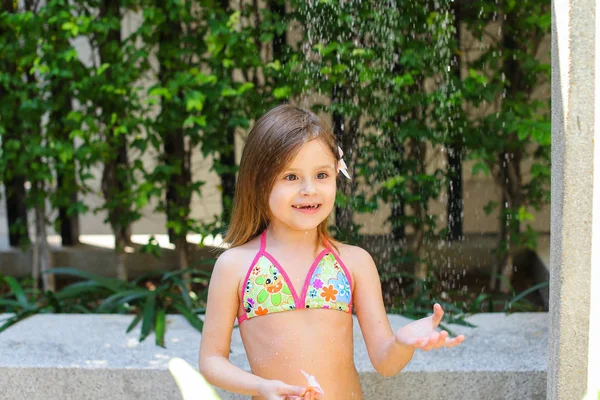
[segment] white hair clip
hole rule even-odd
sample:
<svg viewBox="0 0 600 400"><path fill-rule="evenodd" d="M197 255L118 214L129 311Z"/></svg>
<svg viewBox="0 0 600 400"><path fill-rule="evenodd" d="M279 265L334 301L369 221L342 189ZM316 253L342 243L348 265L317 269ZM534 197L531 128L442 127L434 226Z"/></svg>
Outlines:
<svg viewBox="0 0 600 400"><path fill-rule="evenodd" d="M345 177L350 180L351 178L348 172L347 168L348 168L345 162L342 157L343 157L343 153L342 149L338 145L338 149L340 157L337 167L337 173L342 172Z"/></svg>

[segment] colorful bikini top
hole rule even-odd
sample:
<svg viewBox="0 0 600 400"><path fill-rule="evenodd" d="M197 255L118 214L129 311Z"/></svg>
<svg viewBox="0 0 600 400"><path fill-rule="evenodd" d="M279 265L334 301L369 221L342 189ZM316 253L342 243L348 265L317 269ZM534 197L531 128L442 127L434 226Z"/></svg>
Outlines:
<svg viewBox="0 0 600 400"><path fill-rule="evenodd" d="M313 263L305 279L302 293L298 296L286 272L273 256L266 251L266 231L261 234L261 247L250 266L242 288L241 298L243 303L244 313L237 318L239 323L254 317L303 308L317 308L338 310L351 313L352 309L351 276L344 264L324 238L324 243L326 247L317 257Z"/></svg>

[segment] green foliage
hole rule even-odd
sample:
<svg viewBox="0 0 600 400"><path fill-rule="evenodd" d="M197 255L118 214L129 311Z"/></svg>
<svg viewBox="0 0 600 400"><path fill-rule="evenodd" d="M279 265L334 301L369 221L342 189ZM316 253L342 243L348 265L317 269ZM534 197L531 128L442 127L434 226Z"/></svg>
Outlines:
<svg viewBox="0 0 600 400"><path fill-rule="evenodd" d="M440 108L448 96L442 85L426 90L426 81L439 80L451 56L446 44L450 23L447 1L418 3L408 1L379 3L353 2L300 2L296 17L306 29L302 45L307 58L300 68L300 79L305 83L301 93L308 95L315 93L331 96L332 102L320 104L316 107L333 116L335 132L348 159L354 181L349 189L344 181L335 204L341 209L350 209L357 213L372 213L378 210L380 204L387 204L394 209L388 220L395 235L389 249L393 253L390 264L380 266L384 273L398 272L405 261L416 266L422 263L422 241L437 234L436 219L429 210L430 201L439 197L444 179L443 171L429 166L428 147L442 144L444 140L440 127L445 121L438 121ZM354 224L341 225L337 223L337 237L354 242L360 241L359 227ZM403 239L405 230L412 230L421 239L407 246Z"/></svg>
<svg viewBox="0 0 600 400"><path fill-rule="evenodd" d="M543 100L535 97L534 90L550 82L549 58L539 52L542 44L550 34L550 3L539 0L527 0L522 2L508 2L493 5L484 1L469 2L463 6L463 23L474 37L486 43L485 50L471 60L467 60L468 76L460 81L455 80L451 83L462 96L456 98L464 111L475 107L486 108L485 113L471 113L461 112L456 118L456 123L462 128L469 158L476 161L472 174L482 172L494 178L503 193L499 210L500 226L508 225L510 239L504 241L500 254L516 246L535 247L535 233L531 225L534 210L538 210L550 202L550 149L551 139L549 98ZM499 21L502 16L502 30L494 31L489 25ZM529 171L522 170L521 163L526 160L533 160Z"/></svg>
<svg viewBox="0 0 600 400"><path fill-rule="evenodd" d="M181 270L174 272L154 271L127 283L117 279L102 277L73 268L55 268L48 272L55 275L79 280L55 292L41 292L25 287L12 277L0 277L0 284L7 285L9 289L8 293L0 294L0 312L13 314L0 327L0 333L16 323L30 316L40 313L98 313L131 314L135 315L126 332L129 332L142 322L139 340L143 341L154 330L157 345L165 348L166 314L179 313L196 329L201 333L203 324L196 314L204 313L204 305L206 301L209 273L199 269ZM197 291L190 291L188 285L201 289Z"/></svg>
<svg viewBox="0 0 600 400"><path fill-rule="evenodd" d="M541 282L518 293L511 287L511 294L493 293L469 293L462 291L444 289L441 280L432 273L425 279L418 279L415 275L401 272L381 275L383 283L399 278L406 279L409 283L403 289L408 293L417 293L416 297L397 297L386 310L391 313L397 313L409 318L418 319L431 315L434 303L439 303L445 311L443 322L449 324L455 324L473 327L475 326L465 320L468 316L483 312L526 312L539 311L539 307L527 298L539 290L548 286L549 282ZM448 330L445 326L441 328ZM451 330L449 334L454 335Z"/></svg>
<svg viewBox="0 0 600 400"><path fill-rule="evenodd" d="M285 100L302 104L321 97L314 109L332 117L332 124L353 175L353 182L341 181L336 204L337 212L374 213L384 204L393 210L387 222L392 230L391 257L381 274L397 274L405 265L426 266L423 242L445 235L428 204L439 198L450 172L434 166L436 154L452 140L461 144L464 157L475 162L471 173L486 175L498 182L505 198L494 199L484 209L489 214L496 213L511 232L499 245L498 257L517 246L536 247L536 234L532 227L534 211L549 203L550 161L549 101L533 98L533 89L549 81L550 68L539 51L550 28L549 2L540 0L494 3L484 1L462 2L462 27L485 45L474 59L462 57L464 74L454 74L452 60L466 45L455 41L453 1L398 2L336 1L292 1L272 0L260 5L249 1L234 9L225 1L180 2L128 1L102 2L50 0L36 9L6 3L0 14L0 180L5 184L26 177L30 185L23 202L31 208L48 198L53 209L66 208L70 215L85 214L91 205L73 199L73 193L85 194L99 190L90 186L95 171L102 171L102 204L93 211L106 211L113 230L125 232L150 204L157 204L154 212L167 214L166 228L178 238L193 232L204 236L224 231L235 179L234 137L267 109ZM208 168L221 179L223 214L201 221L191 216L191 198L202 197L206 182L195 179L191 159L197 153L212 161ZM337 238L359 243L363 228L339 214ZM125 13L139 13L141 21L128 36L120 34L120 22ZM304 32L297 44L283 41L293 23ZM73 47L76 41L88 44L92 55L86 59ZM157 256L161 251L154 240L141 249ZM150 169L142 157L152 158L156 165ZM406 232L414 232L415 241L407 241ZM25 225L10 227L25 233ZM520 170L531 159L529 171Z"/></svg>

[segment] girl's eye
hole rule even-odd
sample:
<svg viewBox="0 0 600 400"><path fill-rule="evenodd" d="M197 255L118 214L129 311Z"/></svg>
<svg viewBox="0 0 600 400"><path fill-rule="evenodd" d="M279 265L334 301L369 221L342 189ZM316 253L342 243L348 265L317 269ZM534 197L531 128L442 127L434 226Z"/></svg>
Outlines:
<svg viewBox="0 0 600 400"><path fill-rule="evenodd" d="M317 174L317 178L320 179L326 179L328 176L328 174L324 172L320 172L322 173Z"/></svg>
<svg viewBox="0 0 600 400"><path fill-rule="evenodd" d="M297 175L291 174L286 176L285 175L284 180L293 181L298 179Z"/></svg>

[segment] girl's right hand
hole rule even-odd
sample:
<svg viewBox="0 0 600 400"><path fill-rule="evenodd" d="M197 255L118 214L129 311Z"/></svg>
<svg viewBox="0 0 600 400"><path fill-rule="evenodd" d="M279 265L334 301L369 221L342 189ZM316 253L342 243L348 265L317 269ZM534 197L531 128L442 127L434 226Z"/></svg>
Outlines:
<svg viewBox="0 0 600 400"><path fill-rule="evenodd" d="M273 380L265 380L260 387L260 395L267 400L294 400L298 399L311 400L321 400L323 396L311 390L307 391L304 387L285 384L284 382Z"/></svg>

